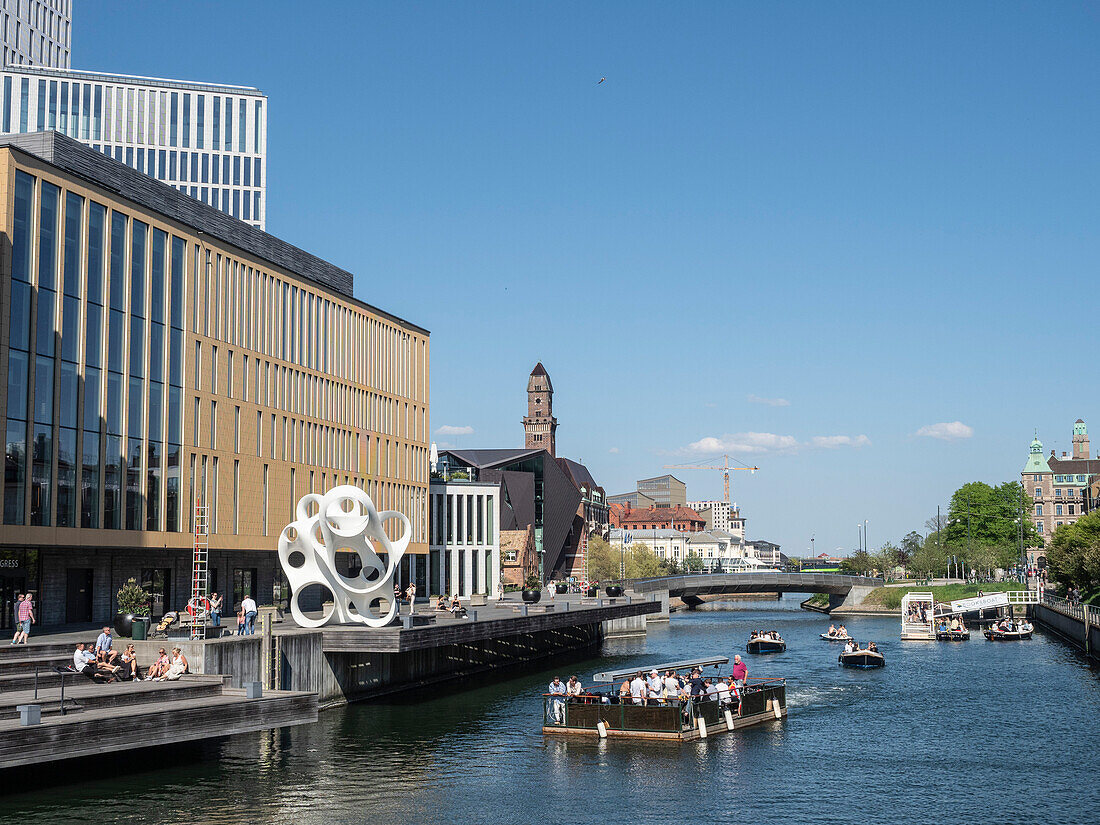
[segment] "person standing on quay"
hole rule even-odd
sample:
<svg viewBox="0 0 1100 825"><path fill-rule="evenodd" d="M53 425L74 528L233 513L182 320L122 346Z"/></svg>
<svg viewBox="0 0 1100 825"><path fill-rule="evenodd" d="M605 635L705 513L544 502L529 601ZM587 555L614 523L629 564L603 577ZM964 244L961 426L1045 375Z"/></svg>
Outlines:
<svg viewBox="0 0 1100 825"><path fill-rule="evenodd" d="M31 626L35 621L33 610L33 605L31 594L27 593L18 605L17 611L18 631L13 644L26 644L31 630Z"/></svg>
<svg viewBox="0 0 1100 825"><path fill-rule="evenodd" d="M217 592L212 592L209 602L212 626L217 627L221 627L221 618L222 600Z"/></svg>
<svg viewBox="0 0 1100 825"><path fill-rule="evenodd" d="M242 609L245 619L245 635L253 635L255 632L255 620L257 615L258 609L256 602L248 593L242 601Z"/></svg>
<svg viewBox="0 0 1100 825"><path fill-rule="evenodd" d="M410 616L414 614L416 591L416 584L411 582L405 593L409 606L409 612Z"/></svg>
<svg viewBox="0 0 1100 825"><path fill-rule="evenodd" d="M13 607L14 633L11 643L13 645L17 644L21 632L21 628L19 616L20 608L24 599L24 593L18 593Z"/></svg>

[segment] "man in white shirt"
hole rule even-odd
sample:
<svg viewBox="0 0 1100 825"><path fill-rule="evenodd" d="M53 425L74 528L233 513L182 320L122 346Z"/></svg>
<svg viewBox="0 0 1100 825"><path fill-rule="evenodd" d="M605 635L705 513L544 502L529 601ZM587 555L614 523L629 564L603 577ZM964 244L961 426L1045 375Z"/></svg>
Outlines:
<svg viewBox="0 0 1100 825"><path fill-rule="evenodd" d="M642 677L642 673L638 672L630 684L630 690L633 704L637 705L641 705L645 703L646 684Z"/></svg>
<svg viewBox="0 0 1100 825"><path fill-rule="evenodd" d="M91 651L87 650L84 643L77 643L73 656L73 666L75 670L91 679L95 678L97 674L97 669L95 663L95 656Z"/></svg>
<svg viewBox="0 0 1100 825"><path fill-rule="evenodd" d="M564 701L563 697L567 695L567 687L561 680L559 676L555 676L549 686L548 691L551 697L550 704L550 710L553 720L559 724L563 721L564 715Z"/></svg>
<svg viewBox="0 0 1100 825"><path fill-rule="evenodd" d="M657 700L661 699L664 686L664 681L659 675L658 671L655 669L650 671L646 684L648 695L651 700Z"/></svg>
<svg viewBox="0 0 1100 825"><path fill-rule="evenodd" d="M257 604L250 594L246 594L241 604L245 617L245 633L251 635L255 633L255 621L258 610Z"/></svg>
<svg viewBox="0 0 1100 825"><path fill-rule="evenodd" d="M582 686L576 675L572 675L569 679L566 685L567 691L567 695L571 698L582 696L583 692Z"/></svg>

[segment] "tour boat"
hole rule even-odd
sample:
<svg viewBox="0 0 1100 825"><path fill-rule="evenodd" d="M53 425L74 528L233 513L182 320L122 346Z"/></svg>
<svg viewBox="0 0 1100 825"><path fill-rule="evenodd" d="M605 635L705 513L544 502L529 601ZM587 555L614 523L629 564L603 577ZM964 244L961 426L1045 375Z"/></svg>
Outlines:
<svg viewBox="0 0 1100 825"><path fill-rule="evenodd" d="M845 635L830 635L826 633L822 633L819 637L823 640L830 641L850 641L852 637Z"/></svg>
<svg viewBox="0 0 1100 825"><path fill-rule="evenodd" d="M884 656L878 652L866 650L853 651L853 652L840 654L837 661L843 666L848 667L866 669L884 667L885 662Z"/></svg>
<svg viewBox="0 0 1100 825"><path fill-rule="evenodd" d="M992 641L1005 641L1026 640L1031 639L1033 630L1029 624L1027 629L1022 629L1006 631L999 630L992 627L988 629L984 632L985 638Z"/></svg>
<svg viewBox="0 0 1100 825"><path fill-rule="evenodd" d="M786 643L781 639L776 639L764 637L754 637L749 640L746 646L747 652L753 654L762 654L782 652L786 650Z"/></svg>
<svg viewBox="0 0 1100 825"><path fill-rule="evenodd" d="M940 641L964 641L970 639L970 630L962 629L964 630L937 630L936 635L936 639Z"/></svg>
<svg viewBox="0 0 1100 825"><path fill-rule="evenodd" d="M682 673L697 668L706 673L706 668L714 668L715 676L719 665L729 664L728 656L677 662L652 664L621 670L597 673L592 677L595 686L579 697L543 694L543 734L573 734L594 736L689 741L701 739L713 734L735 730L782 718L788 714L784 678L749 678L740 692L740 698L729 702L719 701L716 696L647 700L645 704L634 704L630 698L621 698L618 691L621 683L639 673L672 671Z"/></svg>

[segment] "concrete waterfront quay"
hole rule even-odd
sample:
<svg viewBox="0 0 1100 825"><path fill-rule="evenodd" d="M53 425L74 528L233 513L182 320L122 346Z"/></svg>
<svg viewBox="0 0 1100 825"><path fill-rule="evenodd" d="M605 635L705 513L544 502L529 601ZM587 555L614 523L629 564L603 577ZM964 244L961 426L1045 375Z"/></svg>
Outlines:
<svg viewBox="0 0 1100 825"><path fill-rule="evenodd" d="M65 675L64 702L57 667L70 663L76 643L96 638L98 627L41 632L26 646L0 646L0 769L130 749L152 747L316 721L318 709L436 684L569 652L593 649L605 638L645 633L647 618L667 615L667 601L651 595L630 594L617 598L583 599L571 594L529 606L514 598L466 607L470 618L461 618L419 602L412 617L403 606L400 624L378 629L344 625L305 630L270 614L254 635L193 640L168 636L135 643L140 665L147 666L160 648L180 647L193 671L177 682L127 682L95 685L79 674ZM40 724L24 724L40 713Z"/></svg>

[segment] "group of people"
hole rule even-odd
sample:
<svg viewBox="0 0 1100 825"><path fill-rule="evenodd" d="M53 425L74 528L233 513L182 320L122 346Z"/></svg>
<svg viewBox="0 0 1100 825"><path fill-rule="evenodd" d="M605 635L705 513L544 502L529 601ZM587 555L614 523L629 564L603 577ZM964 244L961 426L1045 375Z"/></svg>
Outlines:
<svg viewBox="0 0 1100 825"><path fill-rule="evenodd" d="M845 625L835 626L831 624L827 632L827 636L839 639L848 639L848 632Z"/></svg>
<svg viewBox="0 0 1100 825"><path fill-rule="evenodd" d="M926 624L929 620L929 611L931 607L930 603L922 601L909 603L906 621L911 624Z"/></svg>
<svg viewBox="0 0 1100 825"><path fill-rule="evenodd" d="M700 667L693 668L686 675L671 669L665 670L663 674L654 669L647 673L640 671L625 679L616 691L612 689L606 693L585 690L575 674L564 682L556 675L548 687L553 713L560 720L561 703L572 701L659 706L676 704L682 700L715 700L728 705L738 705L747 679L747 667L740 656L736 654L730 676L704 676Z"/></svg>
<svg viewBox="0 0 1100 825"><path fill-rule="evenodd" d="M954 616L949 623L945 617L941 617L936 629L937 632L963 632L967 629L963 620L959 616Z"/></svg>
<svg viewBox="0 0 1100 825"><path fill-rule="evenodd" d="M456 593L448 603L447 598L443 595L439 596L436 607L438 611L450 612L454 617L468 617L466 608L462 605L459 597Z"/></svg>
<svg viewBox="0 0 1100 825"><path fill-rule="evenodd" d="M173 648L170 656L163 647L159 649L158 658L149 666L143 678L138 662L134 643L128 643L121 654L114 648L111 627L104 627L94 644L78 643L73 655L73 670L96 682L107 683L118 681L137 681L141 680L172 681L177 680L189 670L189 663L179 647Z"/></svg>
<svg viewBox="0 0 1100 825"><path fill-rule="evenodd" d="M777 630L763 631L753 630L750 635L749 641L759 640L774 641L778 642L783 641L782 638Z"/></svg>
<svg viewBox="0 0 1100 825"><path fill-rule="evenodd" d="M1021 632L1025 633L1032 632L1033 626L1027 621L1023 619L1018 620L1011 617L1003 617L991 626L991 630L1002 632Z"/></svg>
<svg viewBox="0 0 1100 825"><path fill-rule="evenodd" d="M32 594L18 593L14 608L15 630L11 645L26 644L30 633L32 624L36 623Z"/></svg>
<svg viewBox="0 0 1100 825"><path fill-rule="evenodd" d="M851 638L846 644L844 648L844 654L864 652L878 653L879 651L876 644L873 642L869 642L866 648L861 648L859 642Z"/></svg>

